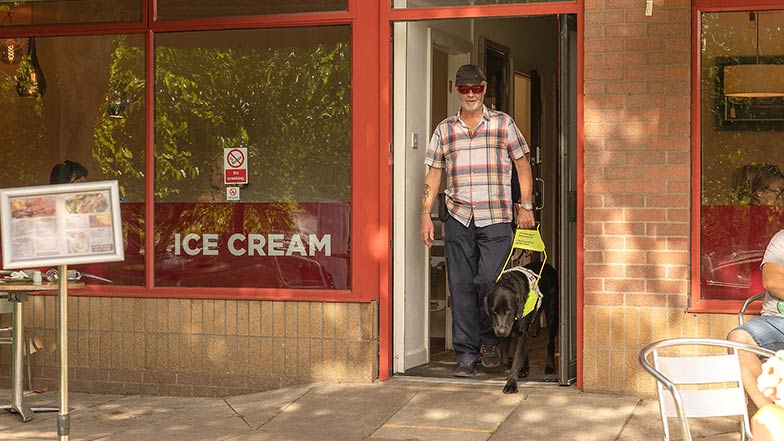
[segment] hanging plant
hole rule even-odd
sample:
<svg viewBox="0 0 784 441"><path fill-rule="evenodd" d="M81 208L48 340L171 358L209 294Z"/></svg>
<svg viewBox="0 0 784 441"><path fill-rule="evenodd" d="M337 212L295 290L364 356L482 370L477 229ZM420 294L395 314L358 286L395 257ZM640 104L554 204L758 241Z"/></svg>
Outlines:
<svg viewBox="0 0 784 441"><path fill-rule="evenodd" d="M33 96L37 96L38 92L37 86L33 82L35 79L35 72L28 54L27 56L22 57L17 70L16 81L16 87L17 93L21 96L31 96L31 91L34 94Z"/></svg>
<svg viewBox="0 0 784 441"><path fill-rule="evenodd" d="M46 85L45 80L36 55L34 43L34 39L31 37L28 46L30 50L29 54L22 57L17 70L16 81L16 86L17 92L20 96L33 98L41 96L45 93Z"/></svg>

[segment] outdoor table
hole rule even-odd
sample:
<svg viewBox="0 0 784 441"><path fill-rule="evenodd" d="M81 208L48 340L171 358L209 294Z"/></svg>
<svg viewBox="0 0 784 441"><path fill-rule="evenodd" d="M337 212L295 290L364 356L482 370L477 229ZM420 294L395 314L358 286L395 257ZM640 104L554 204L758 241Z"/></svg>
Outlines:
<svg viewBox="0 0 784 441"><path fill-rule="evenodd" d="M11 404L0 406L0 408L20 414L23 422L31 421L34 411L57 411L58 408L31 408L24 404L23 399L23 346L22 303L26 301L29 292L56 291L60 288L58 283L44 283L40 285L35 285L28 281L8 281L0 284L0 299L5 298L13 304L12 339L12 348L13 360L11 368L11 382L12 400ZM67 288L82 288L86 284L76 281L68 281Z"/></svg>

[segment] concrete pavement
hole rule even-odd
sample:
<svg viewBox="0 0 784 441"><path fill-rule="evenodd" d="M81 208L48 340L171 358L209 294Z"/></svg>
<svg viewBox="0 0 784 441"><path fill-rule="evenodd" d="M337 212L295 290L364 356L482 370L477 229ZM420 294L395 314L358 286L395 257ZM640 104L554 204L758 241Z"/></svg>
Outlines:
<svg viewBox="0 0 784 441"><path fill-rule="evenodd" d="M656 401L650 397L582 392L573 387L545 386L522 386L518 395L503 395L501 384L473 383L469 380L433 383L395 377L391 381L368 384L346 384L322 383L226 398L200 398L70 393L71 440L164 441L261 441L350 440L495 441L524 440L637 441L661 439L661 428ZM0 413L0 440L56 440L56 413L36 413L32 421L23 424L17 414ZM714 440L738 440L737 427L733 420L715 419L701 424L694 424L694 436ZM57 391L26 395L26 402L31 405L58 403ZM0 390L0 401L10 398L10 390Z"/></svg>

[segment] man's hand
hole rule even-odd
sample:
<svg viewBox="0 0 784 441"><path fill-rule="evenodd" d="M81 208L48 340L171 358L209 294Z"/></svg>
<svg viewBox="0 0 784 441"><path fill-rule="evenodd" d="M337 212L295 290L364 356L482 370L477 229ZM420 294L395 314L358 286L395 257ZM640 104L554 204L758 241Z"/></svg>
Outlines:
<svg viewBox="0 0 784 441"><path fill-rule="evenodd" d="M432 246L432 242L434 238L434 226L431 218L429 213L422 213L421 218L421 233L423 241L426 246L430 248Z"/></svg>
<svg viewBox="0 0 784 441"><path fill-rule="evenodd" d="M521 207L518 210L516 218L516 227L523 229L533 229L535 226L535 221L533 211L526 210Z"/></svg>

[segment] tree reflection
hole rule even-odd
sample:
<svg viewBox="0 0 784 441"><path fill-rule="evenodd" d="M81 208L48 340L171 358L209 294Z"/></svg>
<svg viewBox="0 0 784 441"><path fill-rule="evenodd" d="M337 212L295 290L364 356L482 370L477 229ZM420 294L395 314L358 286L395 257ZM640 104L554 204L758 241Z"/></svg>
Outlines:
<svg viewBox="0 0 784 441"><path fill-rule="evenodd" d="M322 232L331 228L316 221L303 227L303 219L313 219L312 213L304 213L302 203L349 203L351 192L351 111L349 27L341 27L338 41L293 47L255 48L228 48L220 42L229 40L226 33L200 33L198 40L178 40L177 35L158 41L155 56L155 252L156 284L203 283L195 280L186 283L183 271L235 271L252 264L257 272L271 271L273 260L174 255L175 234L219 234L222 244L234 232L298 234ZM120 113L114 99L120 95L128 105L125 118L101 118L95 133L96 145L93 156L106 175L143 177L144 161L129 148L137 142L129 128L144 121L144 96L143 47L131 45L124 37L117 37L102 115ZM247 147L250 186L241 190L243 203L196 203L198 195L210 190L209 166L226 148ZM243 37L258 36L267 31L244 31ZM280 280L271 280L258 286L280 286ZM344 241L337 249L344 253L349 252Z"/></svg>
<svg viewBox="0 0 784 441"><path fill-rule="evenodd" d="M247 147L249 154L249 178L251 185L243 194L245 200L285 202L290 201L348 201L350 197L350 55L347 41L305 47L256 49L212 48L188 48L159 45L156 49L155 135L156 199L164 201L190 201L208 186L208 164L213 156L230 147ZM123 129L132 119L117 120L105 118L96 132L96 159L111 174L141 173L142 169L127 147L134 142ZM140 48L129 47L122 37L118 37L112 64L110 84L120 86L128 98L131 108L144 108L143 75L133 69L138 58L144 56Z"/></svg>
<svg viewBox="0 0 784 441"><path fill-rule="evenodd" d="M107 100L102 103L94 135L95 144L91 156L104 176L117 178L119 184L121 197L135 201L144 201L144 185L143 181L145 166L144 148L138 148L145 144L144 133L145 115L144 47L130 45L126 35L116 37L114 44L115 48L112 54L109 79L106 92ZM113 103L110 99L119 93L123 95L127 104L122 118L110 118Z"/></svg>

